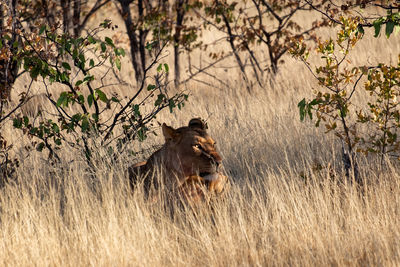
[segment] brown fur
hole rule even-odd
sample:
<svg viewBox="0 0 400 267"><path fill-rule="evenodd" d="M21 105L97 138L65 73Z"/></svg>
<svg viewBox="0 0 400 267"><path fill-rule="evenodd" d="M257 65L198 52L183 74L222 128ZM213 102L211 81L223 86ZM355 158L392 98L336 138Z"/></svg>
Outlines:
<svg viewBox="0 0 400 267"><path fill-rule="evenodd" d="M223 192L227 184L228 180L226 176L222 174L221 169L222 158L217 151L215 146L215 142L206 132L207 126L200 118L195 118L190 121L188 126L175 129L163 123L162 128L163 134L165 138L165 144L160 149L153 153L147 161L135 164L129 168L129 177L132 185L136 185L140 177L144 177L143 185L147 195L151 187L158 189L160 185L159 183L163 183L164 189L179 192L185 199L193 201L199 201L207 199L210 194L219 194ZM162 175L161 181L154 181L156 168L160 168Z"/></svg>

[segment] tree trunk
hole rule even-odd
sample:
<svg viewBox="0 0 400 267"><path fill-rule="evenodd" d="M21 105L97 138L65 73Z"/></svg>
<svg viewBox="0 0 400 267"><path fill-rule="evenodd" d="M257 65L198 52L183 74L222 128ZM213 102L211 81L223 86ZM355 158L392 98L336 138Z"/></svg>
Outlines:
<svg viewBox="0 0 400 267"><path fill-rule="evenodd" d="M132 15L129 6L131 2L127 1L119 0L119 2L121 5L121 15L124 21L130 42L130 47L132 64L135 72L135 77L137 82L138 82L143 79L143 74L144 70L141 63L139 53L139 43L138 38L136 35L136 30L132 20Z"/></svg>
<svg viewBox="0 0 400 267"><path fill-rule="evenodd" d="M223 20L227 29L228 35L228 40L231 47L232 51L239 66L240 70L242 74L242 77L246 84L247 91L250 93L251 91L250 84L249 80L245 71L245 66L242 61L235 45L234 40L235 38L230 24L225 14L222 14Z"/></svg>
<svg viewBox="0 0 400 267"><path fill-rule="evenodd" d="M70 20L69 11L71 7L70 0L61 0L62 13L63 17L63 32L65 33L69 33L69 28Z"/></svg>
<svg viewBox="0 0 400 267"><path fill-rule="evenodd" d="M8 8L9 12L8 17L12 19L11 38L6 44L9 48L11 53L11 57L1 60L0 61L0 66L4 67L0 69L0 101L6 101L10 100L11 95L11 89L16 79L18 72L18 68L17 61L13 60L13 56L17 53L19 47L14 47L13 45L18 38L16 31L16 12L17 0L13 0L9 2L9 6ZM2 13L1 28L3 31L4 23L3 19L4 17ZM3 10L0 11L3 13Z"/></svg>
<svg viewBox="0 0 400 267"><path fill-rule="evenodd" d="M73 12L73 29L74 37L77 38L80 34L81 25L80 24L81 4L81 1L76 0L74 1Z"/></svg>
<svg viewBox="0 0 400 267"><path fill-rule="evenodd" d="M4 14L3 7L4 6L0 5L0 32L3 32L4 28L3 30L4 24Z"/></svg>
<svg viewBox="0 0 400 267"><path fill-rule="evenodd" d="M176 88L180 87L179 86L180 78L180 66L179 51L179 47L178 45L174 45L174 70L175 76L174 83Z"/></svg>
<svg viewBox="0 0 400 267"><path fill-rule="evenodd" d="M141 67L140 65L141 73L141 79L144 79L143 74L146 67L146 48L145 50L146 44L146 38L148 34L148 30L144 30L141 28L139 28L139 47L140 59ZM138 14L139 20L143 19L145 15L144 12L144 1L142 0L138 0ZM151 8L149 5L147 8Z"/></svg>
<svg viewBox="0 0 400 267"><path fill-rule="evenodd" d="M41 3L41 5L44 11L44 15L48 24L50 25L54 25L55 23L54 16L53 12L49 12L48 4L48 0L42 0Z"/></svg>
<svg viewBox="0 0 400 267"><path fill-rule="evenodd" d="M183 25L184 15L185 17L186 12L185 5L189 2L186 0L177 0L175 6L177 16L176 20L176 24L174 38L174 62L175 80L174 78L175 87L179 87L180 77L180 57L179 50L180 46L179 42L180 40L181 32Z"/></svg>

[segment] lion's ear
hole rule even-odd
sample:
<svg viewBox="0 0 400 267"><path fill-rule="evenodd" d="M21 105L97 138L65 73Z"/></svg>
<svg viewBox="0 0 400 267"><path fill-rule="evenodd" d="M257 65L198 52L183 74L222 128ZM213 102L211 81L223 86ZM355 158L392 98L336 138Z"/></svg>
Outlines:
<svg viewBox="0 0 400 267"><path fill-rule="evenodd" d="M200 118L194 118L190 120L188 126L192 128L198 128L204 130L208 129L207 123L203 120Z"/></svg>
<svg viewBox="0 0 400 267"><path fill-rule="evenodd" d="M177 136L176 130L173 128L169 126L167 126L164 122L162 126L162 131L165 138L165 141L167 141L175 139Z"/></svg>

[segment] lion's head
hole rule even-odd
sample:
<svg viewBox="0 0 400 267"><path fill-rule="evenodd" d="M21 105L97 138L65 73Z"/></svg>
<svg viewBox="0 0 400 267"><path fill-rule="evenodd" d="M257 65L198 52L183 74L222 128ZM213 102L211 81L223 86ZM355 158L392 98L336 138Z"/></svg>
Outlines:
<svg viewBox="0 0 400 267"><path fill-rule="evenodd" d="M183 177L187 177L195 175L202 177L205 181L212 181L218 178L222 159L216 148L216 143L206 131L207 127L206 123L199 118L194 118L189 121L188 126L175 129L165 124L162 125L162 131L165 138L165 146L164 146L167 158L166 162L169 168L172 168L177 175Z"/></svg>
<svg viewBox="0 0 400 267"><path fill-rule="evenodd" d="M146 195L148 194L151 187L155 189L159 188L159 182L170 188L177 188L179 192L183 193L184 197L193 201L202 200L206 199L207 192L219 194L223 192L228 184L228 178L223 173L221 165L222 159L216 148L216 143L206 131L207 129L205 122L198 118L190 119L188 126L182 127L175 129L165 124L162 125L162 131L165 138L165 143L160 149L153 153L147 161L135 164L128 169L130 182L132 186L136 185L139 177L143 177L143 183ZM157 174L155 170L161 170L163 174L155 179Z"/></svg>

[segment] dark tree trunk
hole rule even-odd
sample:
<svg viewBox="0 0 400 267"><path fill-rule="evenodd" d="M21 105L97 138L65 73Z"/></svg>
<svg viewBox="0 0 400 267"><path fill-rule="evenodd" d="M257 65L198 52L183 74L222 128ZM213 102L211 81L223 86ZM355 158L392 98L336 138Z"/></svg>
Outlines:
<svg viewBox="0 0 400 267"><path fill-rule="evenodd" d="M130 42L130 47L132 63L135 73L136 82L140 82L144 77L144 71L146 67L146 51L145 46L146 38L148 34L148 30L136 29L137 28L132 19L132 14L129 6L133 1L122 0L118 0L121 5L121 15L124 21ZM138 16L139 20L144 18L144 4L142 0L138 0Z"/></svg>
<svg viewBox="0 0 400 267"><path fill-rule="evenodd" d="M62 13L63 17L63 32L65 33L69 33L69 32L70 26L69 28L70 22L70 17L69 12L71 8L71 5L70 0L61 0Z"/></svg>
<svg viewBox="0 0 400 267"><path fill-rule="evenodd" d="M42 0L41 3L42 9L43 7L45 17L48 24L50 25L54 25L55 21L53 12L49 12L48 4L48 0Z"/></svg>
<svg viewBox="0 0 400 267"><path fill-rule="evenodd" d="M4 29L3 26L4 28L4 14L3 7L4 6L0 5L0 33L2 33Z"/></svg>
<svg viewBox="0 0 400 267"><path fill-rule="evenodd" d="M175 44L174 47L174 70L175 76L174 83L176 88L179 87L180 77L180 66L179 49L179 45Z"/></svg>
<svg viewBox="0 0 400 267"><path fill-rule="evenodd" d="M80 30L81 32L82 27L80 24L81 5L81 1L76 0L74 1L73 12L73 29L74 37L78 37L80 34Z"/></svg>
<svg viewBox="0 0 400 267"><path fill-rule="evenodd" d="M252 92L251 91L249 80L245 71L245 66L242 61L239 54L236 46L234 40L235 42L235 38L232 28L228 19L224 13L222 13L223 20L225 25L227 29L228 36L228 40L231 47L232 51L239 66L240 70L242 74L243 80L245 81L248 92Z"/></svg>
<svg viewBox="0 0 400 267"><path fill-rule="evenodd" d="M141 28L139 28L139 41L140 39L139 46L140 60L141 64L140 68L141 70L141 74L140 79L144 79L143 74L146 67L146 39L149 32L148 30L144 30ZM145 15L144 8L145 10L145 4L147 4L146 8L149 10L151 9L150 3L142 0L138 0L138 15L140 19L144 19Z"/></svg>
<svg viewBox="0 0 400 267"><path fill-rule="evenodd" d="M177 0L175 6L176 4L176 12L177 16L176 23L174 38L174 65L175 77L174 81L175 83L175 87L179 87L180 77L180 57L179 51L180 47L179 40L180 42L181 30L182 30L184 17L186 13L185 6L183 5L186 5L188 1L186 0Z"/></svg>
<svg viewBox="0 0 400 267"><path fill-rule="evenodd" d="M16 31L16 10L17 0L13 0L9 2L9 12L8 17L12 18L11 33L11 38L6 44L10 49L11 54L10 58L0 60L0 66L3 66L0 70L0 101L6 101L10 100L11 89L16 79L18 72L18 68L17 61L13 60L13 56L17 53L18 49L19 48L12 46L18 38ZM4 29L4 20L3 22L4 16L2 8L1 11L2 16L1 21L1 31L5 30Z"/></svg>

